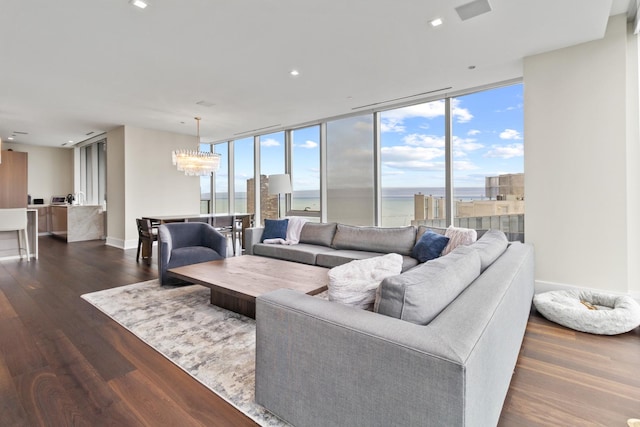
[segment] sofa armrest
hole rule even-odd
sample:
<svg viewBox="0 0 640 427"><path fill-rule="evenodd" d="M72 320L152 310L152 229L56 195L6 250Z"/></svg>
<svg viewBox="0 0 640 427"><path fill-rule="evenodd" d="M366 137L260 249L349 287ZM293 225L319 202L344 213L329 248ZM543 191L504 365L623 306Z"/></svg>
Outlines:
<svg viewBox="0 0 640 427"><path fill-rule="evenodd" d="M251 227L245 229L244 233L245 247L245 255L253 255L253 245L261 242L262 235L264 231L264 227Z"/></svg>
<svg viewBox="0 0 640 427"><path fill-rule="evenodd" d="M403 425L407 426L432 425L425 420L438 420L438 425L463 425L464 368L462 360L450 350L445 340L427 326L421 326L292 291L283 289L257 297L256 311L256 401L274 413L295 425L314 426L339 425Z"/></svg>

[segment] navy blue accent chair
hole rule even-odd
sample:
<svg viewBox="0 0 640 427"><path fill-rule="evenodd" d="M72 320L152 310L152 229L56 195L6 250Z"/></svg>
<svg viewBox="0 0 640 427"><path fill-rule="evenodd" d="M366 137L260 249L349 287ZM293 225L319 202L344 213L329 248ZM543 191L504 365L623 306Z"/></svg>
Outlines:
<svg viewBox="0 0 640 427"><path fill-rule="evenodd" d="M178 223L169 223L160 225L158 231L158 271L159 281L161 285L186 283L176 278L167 277L167 269L226 258L227 248L227 238L217 231L209 224L200 222L182 222Z"/></svg>

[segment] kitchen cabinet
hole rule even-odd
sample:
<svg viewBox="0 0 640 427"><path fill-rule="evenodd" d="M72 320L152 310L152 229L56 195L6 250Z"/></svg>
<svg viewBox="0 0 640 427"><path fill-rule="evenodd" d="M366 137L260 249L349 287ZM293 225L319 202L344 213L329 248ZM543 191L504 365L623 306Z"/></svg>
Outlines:
<svg viewBox="0 0 640 427"><path fill-rule="evenodd" d="M6 150L1 152L0 175L0 208L26 208L28 202L27 198L28 190L28 153L22 152L10 151Z"/></svg>

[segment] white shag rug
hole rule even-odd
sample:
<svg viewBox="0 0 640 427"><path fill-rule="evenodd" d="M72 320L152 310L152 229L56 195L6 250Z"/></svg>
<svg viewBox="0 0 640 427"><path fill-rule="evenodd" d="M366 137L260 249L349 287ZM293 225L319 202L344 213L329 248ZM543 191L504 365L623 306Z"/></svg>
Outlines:
<svg viewBox="0 0 640 427"><path fill-rule="evenodd" d="M160 286L157 280L138 283L82 295L84 299L106 314L211 390L262 426L289 426L254 401L255 382L255 320L210 304L210 289L199 285L179 286Z"/></svg>

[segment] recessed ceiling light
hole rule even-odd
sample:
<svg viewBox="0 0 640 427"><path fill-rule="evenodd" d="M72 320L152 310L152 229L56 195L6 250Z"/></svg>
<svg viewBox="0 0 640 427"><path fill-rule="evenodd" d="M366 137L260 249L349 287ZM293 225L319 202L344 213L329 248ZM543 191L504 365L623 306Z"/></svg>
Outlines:
<svg viewBox="0 0 640 427"><path fill-rule="evenodd" d="M130 3L135 6L141 9L145 9L148 5L148 3L143 0L130 0Z"/></svg>
<svg viewBox="0 0 640 427"><path fill-rule="evenodd" d="M437 27L443 24L443 20L440 18L436 18L430 21L430 25L433 27Z"/></svg>
<svg viewBox="0 0 640 427"><path fill-rule="evenodd" d="M68 143L73 143L73 140L69 140Z"/></svg>
<svg viewBox="0 0 640 427"><path fill-rule="evenodd" d="M298 76L300 74L298 70L294 69L290 71L290 75L293 76Z"/></svg>
<svg viewBox="0 0 640 427"><path fill-rule="evenodd" d="M14 137L8 137L8 140L14 140Z"/></svg>

